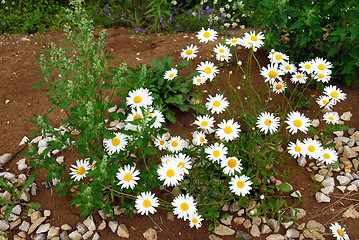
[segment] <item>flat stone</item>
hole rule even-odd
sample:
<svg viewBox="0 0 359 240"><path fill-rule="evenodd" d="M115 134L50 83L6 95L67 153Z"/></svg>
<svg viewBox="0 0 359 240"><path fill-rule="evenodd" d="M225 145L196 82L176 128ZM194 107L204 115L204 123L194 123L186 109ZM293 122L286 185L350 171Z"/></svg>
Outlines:
<svg viewBox="0 0 359 240"><path fill-rule="evenodd" d="M293 223L292 221L290 222L281 222L281 225L286 229L287 229L294 224Z"/></svg>
<svg viewBox="0 0 359 240"><path fill-rule="evenodd" d="M258 225L252 225L250 232L250 234L254 237L260 237L260 231Z"/></svg>
<svg viewBox="0 0 359 240"><path fill-rule="evenodd" d="M346 218L359 218L359 214L357 210L352 206L350 207L343 213L343 217Z"/></svg>
<svg viewBox="0 0 359 240"><path fill-rule="evenodd" d="M318 119L313 119L310 124L312 125L310 126L314 126L312 127L317 128L319 126L320 122Z"/></svg>
<svg viewBox="0 0 359 240"><path fill-rule="evenodd" d="M268 225L264 224L263 223L261 230L261 234L269 234L271 231L272 233L272 231Z"/></svg>
<svg viewBox="0 0 359 240"><path fill-rule="evenodd" d="M249 229L252 225L250 220L248 219L246 219L243 224L243 226L247 229Z"/></svg>
<svg viewBox="0 0 359 240"><path fill-rule="evenodd" d="M87 218L83 221L83 223L89 230L94 232L96 230L96 226L94 222L94 220L89 217Z"/></svg>
<svg viewBox="0 0 359 240"><path fill-rule="evenodd" d="M262 219L260 217L256 216L252 217L251 216L252 221L252 225L257 225L258 226L262 223Z"/></svg>
<svg viewBox="0 0 359 240"><path fill-rule="evenodd" d="M359 141L359 131L355 131L349 138L355 141Z"/></svg>
<svg viewBox="0 0 359 240"><path fill-rule="evenodd" d="M158 239L157 235L157 231L155 229L151 228L147 229L143 234L143 237L147 240L156 240Z"/></svg>
<svg viewBox="0 0 359 240"><path fill-rule="evenodd" d="M225 218L224 217L220 220L223 224L227 225L231 225L231 224L233 217L234 216L230 215Z"/></svg>
<svg viewBox="0 0 359 240"><path fill-rule="evenodd" d="M349 178L345 176L340 175L339 174L336 178L341 186L345 186L349 184L351 182Z"/></svg>
<svg viewBox="0 0 359 240"><path fill-rule="evenodd" d="M343 137L344 135L344 131L335 131L332 133L338 137Z"/></svg>
<svg viewBox="0 0 359 240"><path fill-rule="evenodd" d="M4 165L11 159L12 155L11 153L7 153L0 156L0 166Z"/></svg>
<svg viewBox="0 0 359 240"><path fill-rule="evenodd" d="M356 158L358 156L358 152L354 150L356 149L352 148L348 147L350 146L344 146L343 157L345 157L349 159L352 158Z"/></svg>
<svg viewBox="0 0 359 240"><path fill-rule="evenodd" d="M296 208L297 211L293 210L295 209L290 209L290 215L293 216L297 215L297 219L301 219L302 218L306 215L306 211L305 210L300 208Z"/></svg>
<svg viewBox="0 0 359 240"><path fill-rule="evenodd" d="M343 193L344 193L347 187L345 186L337 186L338 189Z"/></svg>
<svg viewBox="0 0 359 240"><path fill-rule="evenodd" d="M30 227L30 223L26 221L23 221L20 226L19 229L19 230L24 232L27 233Z"/></svg>
<svg viewBox="0 0 359 240"><path fill-rule="evenodd" d="M113 208L114 214L114 215L118 216L124 214L126 212L126 208L120 208L119 210L118 206L116 206Z"/></svg>
<svg viewBox="0 0 359 240"><path fill-rule="evenodd" d="M303 167L305 167L307 163L306 158L303 156L299 156L301 157L297 158L297 162L298 166Z"/></svg>
<svg viewBox="0 0 359 240"><path fill-rule="evenodd" d="M315 174L317 175L314 175L314 179L318 182L320 182L324 180L324 176L319 174Z"/></svg>
<svg viewBox="0 0 359 240"><path fill-rule="evenodd" d="M346 121L350 121L351 117L353 116L351 112L349 111L345 112L340 116L340 118L341 120Z"/></svg>
<svg viewBox="0 0 359 240"><path fill-rule="evenodd" d="M245 219L244 217L238 217L234 218L233 222L238 225L240 225L244 223Z"/></svg>
<svg viewBox="0 0 359 240"><path fill-rule="evenodd" d="M92 240L99 240L100 239L100 235L96 232L93 236Z"/></svg>
<svg viewBox="0 0 359 240"><path fill-rule="evenodd" d="M11 221L15 221L20 218L19 217L19 216L12 213L11 212L8 218L9 223Z"/></svg>
<svg viewBox="0 0 359 240"><path fill-rule="evenodd" d="M314 230L304 230L303 233L304 237L306 237L306 239L319 240L325 240L325 237L320 233Z"/></svg>
<svg viewBox="0 0 359 240"><path fill-rule="evenodd" d="M43 214L46 218L47 217L51 216L51 210L46 209L47 210L44 210Z"/></svg>
<svg viewBox="0 0 359 240"><path fill-rule="evenodd" d="M249 236L251 235L241 230L236 230L236 237L237 239L246 240L250 240L251 237Z"/></svg>
<svg viewBox="0 0 359 240"><path fill-rule="evenodd" d="M20 237L22 236L15 235L13 239L14 240L25 240L25 238ZM5 238L1 236L0 239L1 240L7 240Z"/></svg>
<svg viewBox="0 0 359 240"><path fill-rule="evenodd" d="M13 230L14 229L21 224L21 219L20 218L15 221L13 222L10 222L10 230Z"/></svg>
<svg viewBox="0 0 359 240"><path fill-rule="evenodd" d="M30 227L28 231L28 234L30 234L41 224L46 220L46 217L40 217L42 218L38 218Z"/></svg>
<svg viewBox="0 0 359 240"><path fill-rule="evenodd" d="M27 168L28 167L26 163L26 159L24 158L19 160L15 163L18 165L18 170L21 171Z"/></svg>
<svg viewBox="0 0 359 240"><path fill-rule="evenodd" d="M98 227L97 229L100 231L106 228L106 223L103 219L102 221Z"/></svg>
<svg viewBox="0 0 359 240"><path fill-rule="evenodd" d="M117 221L111 221L107 223L109 224L108 225L112 232L115 233L117 231L118 223Z"/></svg>
<svg viewBox="0 0 359 240"><path fill-rule="evenodd" d="M61 232L59 236L60 238L60 240L69 240L70 239L68 235L67 231L62 231L64 232Z"/></svg>
<svg viewBox="0 0 359 240"><path fill-rule="evenodd" d="M230 206L228 202L227 202L223 205L222 210L222 211L227 212L225 211L229 211L229 206Z"/></svg>
<svg viewBox="0 0 359 240"><path fill-rule="evenodd" d="M88 229L82 222L78 222L76 225L76 228L81 235L85 234L88 230Z"/></svg>
<svg viewBox="0 0 359 240"><path fill-rule="evenodd" d="M334 192L334 186L327 186L329 187L321 188L320 190L321 192L327 195L329 195L329 194Z"/></svg>
<svg viewBox="0 0 359 240"><path fill-rule="evenodd" d="M313 229L321 233L324 233L325 232L325 228L324 225L314 220L309 220L306 226L309 229Z"/></svg>
<svg viewBox="0 0 359 240"><path fill-rule="evenodd" d="M333 186L335 186L334 178L332 177L328 177L330 178L325 179L322 183L324 187Z"/></svg>
<svg viewBox="0 0 359 240"><path fill-rule="evenodd" d="M316 192L315 197L318 203L326 202L330 202L330 198L328 196L321 192Z"/></svg>
<svg viewBox="0 0 359 240"><path fill-rule="evenodd" d="M285 236L290 239L291 238L299 238L300 234L300 232L298 230L294 229L289 229L286 231L286 235Z"/></svg>
<svg viewBox="0 0 359 240"><path fill-rule="evenodd" d="M279 231L280 227L280 225L279 225L277 220L273 219L269 219L267 222L267 225L272 229L274 233L277 233Z"/></svg>
<svg viewBox="0 0 359 240"><path fill-rule="evenodd" d="M9 223L5 220L0 220L0 232L4 232L10 228L10 227Z"/></svg>
<svg viewBox="0 0 359 240"><path fill-rule="evenodd" d="M240 208L239 203L240 202L235 202L231 204L229 208L229 211L232 212L238 212Z"/></svg>
<svg viewBox="0 0 359 240"><path fill-rule="evenodd" d="M290 196L296 198L297 198L299 197L297 196L302 197L302 195L299 190L295 190L297 191L292 192Z"/></svg>
<svg viewBox="0 0 359 240"><path fill-rule="evenodd" d="M210 234L209 236L209 240L221 240L223 239L213 234Z"/></svg>
<svg viewBox="0 0 359 240"><path fill-rule="evenodd" d="M45 233L48 232L51 226L51 224L49 223L45 223L47 224L42 224L37 228L36 232L37 234L41 233Z"/></svg>
<svg viewBox="0 0 359 240"><path fill-rule="evenodd" d="M283 236L280 234L273 234L268 236L267 235L266 240L284 240L285 239L284 236Z"/></svg>
<svg viewBox="0 0 359 240"><path fill-rule="evenodd" d="M245 209L240 209L237 213L238 216L240 217L241 216L245 213Z"/></svg>
<svg viewBox="0 0 359 240"><path fill-rule="evenodd" d="M78 240L82 239L82 237L81 232L80 234L78 230L76 230L72 232L67 236L72 240Z"/></svg>
<svg viewBox="0 0 359 240"><path fill-rule="evenodd" d="M47 239L51 239L55 237L59 236L60 231L60 227L51 226L51 227L48 232L47 237Z"/></svg>
<svg viewBox="0 0 359 240"><path fill-rule="evenodd" d="M67 224L63 224L62 226L61 224L61 230L67 231L71 231L72 229L71 225Z"/></svg>
<svg viewBox="0 0 359 240"><path fill-rule="evenodd" d="M219 225L215 227L214 232L216 234L222 236L226 236L233 235L235 234L235 230L232 229L224 225L220 224Z"/></svg>
<svg viewBox="0 0 359 240"><path fill-rule="evenodd" d="M46 238L45 234L41 234L43 233L35 235L36 236L32 239L35 240L46 240Z"/></svg>
<svg viewBox="0 0 359 240"><path fill-rule="evenodd" d="M117 234L119 237L128 238L130 237L129 232L127 228L124 224L120 224L117 229Z"/></svg>
<svg viewBox="0 0 359 240"><path fill-rule="evenodd" d="M26 233L22 231L21 230L18 234L18 236L22 238L26 238Z"/></svg>
<svg viewBox="0 0 359 240"><path fill-rule="evenodd" d="M94 232L91 230L89 230L81 237L85 240L92 238L90 237L93 236Z"/></svg>

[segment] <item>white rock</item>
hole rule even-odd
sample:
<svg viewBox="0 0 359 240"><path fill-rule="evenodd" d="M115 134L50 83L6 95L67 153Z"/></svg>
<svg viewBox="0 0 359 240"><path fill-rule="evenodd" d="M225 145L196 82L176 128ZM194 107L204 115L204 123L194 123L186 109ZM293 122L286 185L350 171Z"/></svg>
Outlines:
<svg viewBox="0 0 359 240"><path fill-rule="evenodd" d="M115 233L117 229L118 225L118 222L116 221L110 221L108 224L109 227L113 233Z"/></svg>
<svg viewBox="0 0 359 240"><path fill-rule="evenodd" d="M296 210L292 209L290 209L290 215L293 216L297 215L297 219L301 219L302 218L306 215L306 211L305 210L300 208L296 208Z"/></svg>
<svg viewBox="0 0 359 240"><path fill-rule="evenodd" d="M20 225L22 220L20 218L15 221L13 222L10 222L10 230L12 230L16 228L16 227Z"/></svg>
<svg viewBox="0 0 359 240"><path fill-rule="evenodd" d="M277 220L273 219L269 219L267 222L267 225L272 229L274 233L277 233L280 229L280 225L279 225Z"/></svg>
<svg viewBox="0 0 359 240"><path fill-rule="evenodd" d="M90 230L86 232L82 237L84 240L91 238L91 237L94 233L94 232Z"/></svg>
<svg viewBox="0 0 359 240"><path fill-rule="evenodd" d="M51 226L51 227L48 232L47 237L47 239L51 239L55 237L59 236L60 231L60 227Z"/></svg>
<svg viewBox="0 0 359 240"><path fill-rule="evenodd" d="M21 146L27 143L25 142L28 142L30 140L26 137L28 136L24 136L21 141L20 140L19 146Z"/></svg>
<svg viewBox="0 0 359 240"><path fill-rule="evenodd" d="M64 156L60 156L56 158L56 162L59 164L62 164L64 161Z"/></svg>
<svg viewBox="0 0 359 240"><path fill-rule="evenodd" d="M322 193L326 194L327 195L334 192L334 186L327 186L329 187L322 188L320 189Z"/></svg>
<svg viewBox="0 0 359 240"><path fill-rule="evenodd" d="M268 235L270 236L266 237L266 240L284 240L285 239L284 236L283 236L280 234L271 234L273 235Z"/></svg>
<svg viewBox="0 0 359 240"><path fill-rule="evenodd" d="M19 186L21 186L26 182L27 178L27 177L24 173L20 173L22 174L19 174L18 179L17 177L19 184Z"/></svg>
<svg viewBox="0 0 359 240"><path fill-rule="evenodd" d="M319 126L320 122L318 119L313 119L310 124L315 128L317 128Z"/></svg>
<svg viewBox="0 0 359 240"><path fill-rule="evenodd" d="M232 229L224 225L220 224L219 225L215 227L214 232L216 234L222 236L226 236L233 235L235 234L235 230Z"/></svg>
<svg viewBox="0 0 359 240"><path fill-rule="evenodd" d="M297 230L293 229L288 229L286 232L286 237L290 239L293 238L299 238L300 234L301 233Z"/></svg>
<svg viewBox="0 0 359 240"><path fill-rule="evenodd" d="M38 191L37 184L35 182L31 184L31 192L30 190L31 194L32 196L33 194L33 196L37 194L37 189Z"/></svg>
<svg viewBox="0 0 359 240"><path fill-rule="evenodd" d="M264 224L263 223L261 230L261 234L267 234L271 232L272 231L268 225Z"/></svg>
<svg viewBox="0 0 359 240"><path fill-rule="evenodd" d="M32 140L31 139L31 143L35 144L39 142L43 137L41 136L39 136L37 137Z"/></svg>
<svg viewBox="0 0 359 240"><path fill-rule="evenodd" d="M336 178L341 186L345 186L349 184L350 183L350 179L348 177L344 176L338 175Z"/></svg>
<svg viewBox="0 0 359 240"><path fill-rule="evenodd" d="M98 227L97 229L100 231L106 228L106 223L103 219L102 221Z"/></svg>
<svg viewBox="0 0 359 240"><path fill-rule="evenodd" d="M18 165L18 170L21 171L27 168L27 164L26 163L25 164L26 160L24 157L23 159L21 159L15 163Z"/></svg>
<svg viewBox="0 0 359 240"><path fill-rule="evenodd" d="M250 234L254 237L260 237L260 231L258 226L256 225L252 225L250 232Z"/></svg>
<svg viewBox="0 0 359 240"><path fill-rule="evenodd" d="M62 226L61 224L61 230L67 231L71 231L72 229L71 225L67 224L63 224Z"/></svg>
<svg viewBox="0 0 359 240"><path fill-rule="evenodd" d="M355 187L359 187L359 180L354 180L356 181L351 182L351 184L357 186Z"/></svg>
<svg viewBox="0 0 359 240"><path fill-rule="evenodd" d="M286 229L287 229L291 226L292 226L294 222L290 221L292 222L281 222L281 225Z"/></svg>
<svg viewBox="0 0 359 240"><path fill-rule="evenodd" d="M323 193L321 192L317 192L315 195L315 197L318 203L326 202L330 202L330 198Z"/></svg>
<svg viewBox="0 0 359 240"><path fill-rule="evenodd" d="M82 239L82 235L76 230L72 232L67 236L72 240L78 240Z"/></svg>
<svg viewBox="0 0 359 240"><path fill-rule="evenodd" d="M356 185L352 184L348 186L347 185L347 190L350 191L358 191L358 189Z"/></svg>
<svg viewBox="0 0 359 240"><path fill-rule="evenodd" d="M93 236L92 240L99 240L100 239L100 235L96 232Z"/></svg>
<svg viewBox="0 0 359 240"><path fill-rule="evenodd" d="M5 164L11 159L12 155L13 154L7 153L0 156L0 166L4 165Z"/></svg>
<svg viewBox="0 0 359 240"><path fill-rule="evenodd" d="M21 205L16 205L12 210L11 212L14 214L19 215L20 215L22 210Z"/></svg>
<svg viewBox="0 0 359 240"><path fill-rule="evenodd" d="M356 158L358 156L358 152L353 149L355 148L351 148L348 146L344 146L343 157L350 159L351 158Z"/></svg>
<svg viewBox="0 0 359 240"><path fill-rule="evenodd" d="M338 189L343 193L344 193L347 187L345 186L337 186Z"/></svg>
<svg viewBox="0 0 359 240"><path fill-rule="evenodd" d="M9 229L10 226L8 222L4 220L0 220L0 232L4 232Z"/></svg>
<svg viewBox="0 0 359 240"><path fill-rule="evenodd" d="M19 216L16 215L12 213L11 212L8 218L8 221L13 222L11 221L15 221L20 218L19 217Z"/></svg>
<svg viewBox="0 0 359 240"><path fill-rule="evenodd" d="M51 211L47 209L45 210L44 210L43 214L45 217L49 217L51 215Z"/></svg>
<svg viewBox="0 0 359 240"><path fill-rule="evenodd" d="M344 135L344 131L334 131L333 134L334 134L338 137L343 137Z"/></svg>
<svg viewBox="0 0 359 240"><path fill-rule="evenodd" d="M354 206L349 207L343 214L343 217L346 218L359 218L359 214L357 210L356 210Z"/></svg>
<svg viewBox="0 0 359 240"><path fill-rule="evenodd" d="M349 138L357 142L358 140L359 142L359 131L357 131L353 133Z"/></svg>
<svg viewBox="0 0 359 240"><path fill-rule="evenodd" d="M232 222L233 217L234 216L231 215L227 216L226 220L225 218L223 218L220 220L223 224L227 225L231 225L231 220Z"/></svg>
<svg viewBox="0 0 359 240"><path fill-rule="evenodd" d="M320 182L324 180L324 176L320 175L321 174L316 174L314 177L314 179L318 182Z"/></svg>
<svg viewBox="0 0 359 240"><path fill-rule="evenodd" d="M116 111L117 110L117 106L116 105L113 107L108 109L108 112L111 113Z"/></svg>
<svg viewBox="0 0 359 240"><path fill-rule="evenodd" d="M341 120L346 121L350 121L351 117L353 116L350 111L346 111L348 112L344 112L340 117Z"/></svg>
<svg viewBox="0 0 359 240"><path fill-rule="evenodd" d="M30 223L26 221L23 221L20 226L19 229L19 230L24 232L28 232L28 231L30 227Z"/></svg>
<svg viewBox="0 0 359 240"><path fill-rule="evenodd" d="M304 156L300 156L297 160L297 162L298 166L302 167L306 166L307 162L305 157Z"/></svg>
<svg viewBox="0 0 359 240"><path fill-rule="evenodd" d="M324 233L325 232L325 228L324 225L314 220L309 220L306 226L309 229L313 229L321 233Z"/></svg>
<svg viewBox="0 0 359 240"><path fill-rule="evenodd" d="M117 229L117 234L119 237L128 238L130 237L129 232L127 228L124 224L120 224Z"/></svg>
<svg viewBox="0 0 359 240"><path fill-rule="evenodd" d="M36 233L36 234L48 232L51 226L50 223L45 223L47 224L42 224L37 228Z"/></svg>
<svg viewBox="0 0 359 240"><path fill-rule="evenodd" d="M30 234L41 224L46 220L46 217L42 217L40 218L39 218L31 225L29 229L28 234Z"/></svg>
<svg viewBox="0 0 359 240"><path fill-rule="evenodd" d="M83 221L83 223L89 230L94 232L96 230L96 226L94 222L94 220L89 217Z"/></svg>
<svg viewBox="0 0 359 240"><path fill-rule="evenodd" d="M328 177L330 178L325 179L322 183L324 187L333 186L335 186L334 178L332 177Z"/></svg>
<svg viewBox="0 0 359 240"><path fill-rule="evenodd" d="M156 230L152 228L147 229L143 234L143 237L147 240L156 240L158 239Z"/></svg>

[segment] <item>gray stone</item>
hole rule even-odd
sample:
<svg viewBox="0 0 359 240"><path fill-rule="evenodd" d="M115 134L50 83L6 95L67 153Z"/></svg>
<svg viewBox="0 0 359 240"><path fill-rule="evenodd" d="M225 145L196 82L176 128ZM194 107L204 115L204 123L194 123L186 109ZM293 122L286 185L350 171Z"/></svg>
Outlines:
<svg viewBox="0 0 359 240"><path fill-rule="evenodd" d="M347 187L345 186L337 186L338 189L343 193L344 193Z"/></svg>
<svg viewBox="0 0 359 240"><path fill-rule="evenodd" d="M60 231L60 227L51 226L51 227L48 232L47 237L47 239L51 239L55 237L59 236Z"/></svg>
<svg viewBox="0 0 359 240"><path fill-rule="evenodd" d="M324 176L320 175L321 174L316 174L314 177L314 179L318 182L320 182L324 180Z"/></svg>
<svg viewBox="0 0 359 240"><path fill-rule="evenodd" d="M82 239L82 237L81 232L80 234L78 230L76 230L72 232L68 235L69 239L74 240L78 240Z"/></svg>
<svg viewBox="0 0 359 240"><path fill-rule="evenodd" d="M258 225L252 225L250 232L250 234L254 237L260 237L260 231Z"/></svg>
<svg viewBox="0 0 359 240"><path fill-rule="evenodd" d="M96 230L96 226L93 220L94 219L92 219L89 217L83 221L83 223L89 230L94 232Z"/></svg>
<svg viewBox="0 0 359 240"><path fill-rule="evenodd" d="M329 187L322 188L320 189L322 193L327 194L325 195L329 195L329 194L334 192L334 186L327 186Z"/></svg>
<svg viewBox="0 0 359 240"><path fill-rule="evenodd" d="M301 219L302 218L306 215L306 211L305 210L300 208L296 208L296 210L292 209L290 209L290 215L293 216L297 215L297 219Z"/></svg>
<svg viewBox="0 0 359 240"><path fill-rule="evenodd" d="M100 231L104 229L105 227L106 229L106 222L103 220L100 224L97 229Z"/></svg>
<svg viewBox="0 0 359 240"><path fill-rule="evenodd" d="M11 212L8 218L8 221L17 221L15 220L19 219L19 216L16 215L12 213Z"/></svg>
<svg viewBox="0 0 359 240"><path fill-rule="evenodd" d="M316 192L315 197L318 203L326 202L330 202L330 198L328 196L321 192Z"/></svg>
<svg viewBox="0 0 359 240"><path fill-rule="evenodd" d="M244 217L238 217L234 218L233 222L238 225L240 225L244 223L245 219Z"/></svg>
<svg viewBox="0 0 359 240"><path fill-rule="evenodd" d="M309 220L306 226L309 229L315 229L313 230L317 231L321 233L324 233L325 232L325 228L324 225L314 220Z"/></svg>
<svg viewBox="0 0 359 240"><path fill-rule="evenodd" d="M340 116L340 118L341 120L346 121L350 121L351 117L353 116L351 112L349 111L345 112Z"/></svg>
<svg viewBox="0 0 359 240"><path fill-rule="evenodd" d="M0 232L4 232L8 229L9 229L10 226L8 222L4 220L0 220Z"/></svg>
<svg viewBox="0 0 359 240"><path fill-rule="evenodd" d="M352 185L347 186L347 190L350 191L358 191L358 187L354 184L350 184Z"/></svg>
<svg viewBox="0 0 359 240"><path fill-rule="evenodd" d="M49 210L44 210L43 214L46 218L47 217L51 216L51 211Z"/></svg>
<svg viewBox="0 0 359 240"><path fill-rule="evenodd" d="M126 212L126 208L120 208L119 210L118 206L116 206L113 208L114 214L114 215L118 216Z"/></svg>
<svg viewBox="0 0 359 240"><path fill-rule="evenodd" d="M299 190L295 190L297 191L292 192L290 196L293 197L297 198L299 197L297 196L302 197L302 195Z"/></svg>
<svg viewBox="0 0 359 240"><path fill-rule="evenodd" d="M245 210L244 209L240 209L237 213L237 214L239 217L243 215L245 212Z"/></svg>
<svg viewBox="0 0 359 240"><path fill-rule="evenodd" d="M335 131L332 133L338 137L343 137L344 135L344 131Z"/></svg>
<svg viewBox="0 0 359 240"><path fill-rule="evenodd" d="M15 221L13 222L10 222L10 230L13 230L14 229L21 224L21 219L20 218Z"/></svg>
<svg viewBox="0 0 359 240"><path fill-rule="evenodd" d="M299 156L301 157L297 158L297 162L298 166L303 167L305 167L307 163L306 158L303 156Z"/></svg>
<svg viewBox="0 0 359 240"><path fill-rule="evenodd" d="M354 139L350 139L348 143L347 144L350 148L354 147L356 141Z"/></svg>
<svg viewBox="0 0 359 240"><path fill-rule="evenodd" d="M227 202L223 205L222 210L223 211L225 212L229 210L229 203Z"/></svg>
<svg viewBox="0 0 359 240"><path fill-rule="evenodd" d="M46 220L46 217L40 217L42 218L38 218L30 227L28 231L28 234L30 234L41 224Z"/></svg>
<svg viewBox="0 0 359 240"><path fill-rule="evenodd" d="M285 239L284 236L283 236L280 234L271 234L273 235L268 235L270 236L266 237L266 240L284 240Z"/></svg>
<svg viewBox="0 0 359 240"><path fill-rule="evenodd" d="M294 224L293 223L292 221L290 222L281 222L281 225L286 229L287 229Z"/></svg>
<svg viewBox="0 0 359 240"><path fill-rule="evenodd" d="M235 234L235 230L232 229L228 227L221 224L219 224L219 225L215 227L214 232L216 234L222 236L234 235Z"/></svg>
<svg viewBox="0 0 359 240"><path fill-rule="evenodd" d="M88 230L88 229L82 222L78 222L76 225L76 228L81 235L85 234Z"/></svg>
<svg viewBox="0 0 359 240"><path fill-rule="evenodd" d="M248 219L246 219L243 224L243 226L247 229L249 229L252 225L250 220Z"/></svg>
<svg viewBox="0 0 359 240"><path fill-rule="evenodd" d="M353 180L355 181L351 182L351 185L355 185L358 189L359 185L359 180Z"/></svg>
<svg viewBox="0 0 359 240"><path fill-rule="evenodd" d="M143 237L147 240L156 240L158 239L157 235L157 231L155 229L151 228L147 229L143 234Z"/></svg>
<svg viewBox="0 0 359 240"><path fill-rule="evenodd" d="M94 233L94 232L90 230L88 231L81 237L85 240L86 240L90 238L91 238L91 237Z"/></svg>
<svg viewBox="0 0 359 240"><path fill-rule="evenodd" d="M319 126L320 122L318 119L313 119L310 124L315 128L317 128Z"/></svg>
<svg viewBox="0 0 359 240"><path fill-rule="evenodd" d="M30 223L26 221L23 221L20 226L19 229L20 230L27 233L30 227Z"/></svg>
<svg viewBox="0 0 359 240"><path fill-rule="evenodd" d="M65 231L71 231L72 229L71 225L67 224L63 224L62 226L61 224L61 229Z"/></svg>
<svg viewBox="0 0 359 240"><path fill-rule="evenodd" d="M22 231L21 230L18 234L18 236L20 236L22 238L26 238L26 233Z"/></svg>
<svg viewBox="0 0 359 240"><path fill-rule="evenodd" d="M130 237L129 232L127 228L124 224L120 224L117 229L117 234L119 237L128 238Z"/></svg>
<svg viewBox="0 0 359 240"><path fill-rule="evenodd" d="M220 220L223 224L227 225L231 225L231 220L232 222L233 217L234 216L230 215L226 217L226 220L224 217Z"/></svg>
<svg viewBox="0 0 359 240"><path fill-rule="evenodd" d="M241 230L236 230L236 237L237 239L246 240L250 240L250 234L247 233Z"/></svg>
<svg viewBox="0 0 359 240"><path fill-rule="evenodd" d="M346 218L359 218L359 214L357 210L352 206L350 207L343 213L343 217Z"/></svg>
<svg viewBox="0 0 359 240"><path fill-rule="evenodd" d="M303 232L304 237L306 237L305 239L321 240L325 240L324 236L320 233L314 230L311 230L307 229L303 231Z"/></svg>
<svg viewBox="0 0 359 240"><path fill-rule="evenodd" d="M46 240L46 238L45 234L39 234L35 235L36 236L32 239L35 240Z"/></svg>
<svg viewBox="0 0 359 240"><path fill-rule="evenodd" d="M322 183L324 187L333 186L335 186L334 178L332 177L328 177L330 178L325 179Z"/></svg>
<svg viewBox="0 0 359 240"><path fill-rule="evenodd" d="M232 212L238 212L240 208L239 203L240 202L235 202L231 204L229 208L229 211Z"/></svg>
<svg viewBox="0 0 359 240"><path fill-rule="evenodd" d="M37 228L36 232L37 234L41 233L45 233L49 231L51 225L49 224L51 223L45 223L47 224L42 224Z"/></svg>
<svg viewBox="0 0 359 240"><path fill-rule="evenodd" d="M0 156L0 166L4 165L11 159L12 155L13 154L7 153Z"/></svg>
<svg viewBox="0 0 359 240"><path fill-rule="evenodd" d="M344 146L343 157L350 159L351 158L356 158L358 156L358 152L353 150L355 148L351 148L348 146Z"/></svg>
<svg viewBox="0 0 359 240"><path fill-rule="evenodd" d="M336 178L341 186L345 186L349 184L350 183L350 179L347 177L346 176L338 175Z"/></svg>
<svg viewBox="0 0 359 240"><path fill-rule="evenodd" d="M299 238L300 234L300 232L298 230L294 229L289 229L286 231L286 235L285 236L290 239L291 238Z"/></svg>
<svg viewBox="0 0 359 240"><path fill-rule="evenodd" d="M108 224L109 227L114 234L117 230L118 224L118 222L116 221L110 221Z"/></svg>
<svg viewBox="0 0 359 240"><path fill-rule="evenodd" d="M93 236L92 240L99 240L100 239L100 235L96 232Z"/></svg>
<svg viewBox="0 0 359 240"><path fill-rule="evenodd" d="M274 233L277 233L279 231L280 227L280 225L279 225L277 220L273 219L269 219L267 222L267 225L272 229Z"/></svg>
<svg viewBox="0 0 359 240"><path fill-rule="evenodd" d="M261 224L262 220L260 217L256 216L252 217L251 216L252 221L252 225L256 225L259 226Z"/></svg>
<svg viewBox="0 0 359 240"><path fill-rule="evenodd" d="M63 231L62 233L61 231L59 238L60 236L60 240L69 240L70 239L67 233L67 231Z"/></svg>
<svg viewBox="0 0 359 240"><path fill-rule="evenodd" d="M359 180L359 175L355 173L351 173L353 177L354 180Z"/></svg>

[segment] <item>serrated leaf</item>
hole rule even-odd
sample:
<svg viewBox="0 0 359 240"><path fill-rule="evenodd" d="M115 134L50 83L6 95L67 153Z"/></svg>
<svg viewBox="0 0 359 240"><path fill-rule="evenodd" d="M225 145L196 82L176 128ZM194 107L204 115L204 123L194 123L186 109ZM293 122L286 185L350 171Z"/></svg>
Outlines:
<svg viewBox="0 0 359 240"><path fill-rule="evenodd" d="M166 114L166 118L170 121L175 124L176 123L176 119L175 114L173 111L169 110L167 112L166 110L165 116Z"/></svg>
<svg viewBox="0 0 359 240"><path fill-rule="evenodd" d="M318 134L316 130L312 127L308 127L308 132L314 135Z"/></svg>
<svg viewBox="0 0 359 240"><path fill-rule="evenodd" d="M32 202L28 203L28 206L32 208L33 209L37 210L37 209L41 208L41 204L37 202Z"/></svg>
<svg viewBox="0 0 359 240"><path fill-rule="evenodd" d="M144 153L147 154L154 155L158 152L152 147L148 146L144 149Z"/></svg>
<svg viewBox="0 0 359 240"><path fill-rule="evenodd" d="M291 186L289 184L285 183L282 183L278 185L277 188L281 190L283 192L287 192L291 191Z"/></svg>

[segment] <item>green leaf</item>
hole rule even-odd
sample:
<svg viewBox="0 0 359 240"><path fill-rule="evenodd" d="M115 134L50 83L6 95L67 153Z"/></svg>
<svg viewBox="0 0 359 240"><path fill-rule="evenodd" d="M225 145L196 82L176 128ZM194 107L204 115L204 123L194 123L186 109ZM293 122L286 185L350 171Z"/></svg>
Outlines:
<svg viewBox="0 0 359 240"><path fill-rule="evenodd" d="M105 58L108 60L114 60L116 58L112 56L106 56Z"/></svg>
<svg viewBox="0 0 359 240"><path fill-rule="evenodd" d="M33 209L37 210L37 209L41 208L41 204L37 202L32 202L28 203L28 206L32 208Z"/></svg>
<svg viewBox="0 0 359 240"><path fill-rule="evenodd" d="M285 183L282 183L278 185L277 188L284 192L288 192L291 191L291 186L289 184Z"/></svg>
<svg viewBox="0 0 359 240"><path fill-rule="evenodd" d="M167 119L173 123L175 124L176 123L176 119L175 114L173 111L169 110L165 112L167 113L165 114Z"/></svg>
<svg viewBox="0 0 359 240"><path fill-rule="evenodd" d="M152 147L148 146L144 149L144 153L147 154L154 155L158 152Z"/></svg>
<svg viewBox="0 0 359 240"><path fill-rule="evenodd" d="M74 47L70 46L66 46L68 47L62 47L63 50L73 51L74 49Z"/></svg>
<svg viewBox="0 0 359 240"><path fill-rule="evenodd" d="M332 166L334 169L340 168L339 167L339 161L337 161L333 163Z"/></svg>
<svg viewBox="0 0 359 240"><path fill-rule="evenodd" d="M314 135L317 135L318 134L316 130L312 127L308 127L308 132Z"/></svg>
<svg viewBox="0 0 359 240"><path fill-rule="evenodd" d="M42 83L39 83L35 84L33 87L32 85L32 89L39 89L43 87L43 84Z"/></svg>

